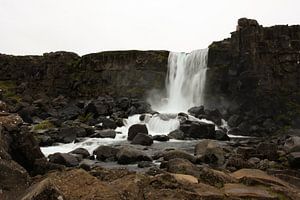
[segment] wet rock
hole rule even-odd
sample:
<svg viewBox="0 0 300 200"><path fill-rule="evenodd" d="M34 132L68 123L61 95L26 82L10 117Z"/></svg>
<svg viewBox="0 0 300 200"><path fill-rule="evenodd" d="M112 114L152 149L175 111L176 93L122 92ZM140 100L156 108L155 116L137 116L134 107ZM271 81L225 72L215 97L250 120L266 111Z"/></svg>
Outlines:
<svg viewBox="0 0 300 200"><path fill-rule="evenodd" d="M151 157L150 157L145 153L139 150L134 149L130 147L122 147L119 152L118 152L116 156L119 164L130 164L135 163L139 161L152 161Z"/></svg>
<svg viewBox="0 0 300 200"><path fill-rule="evenodd" d="M172 139L182 140L186 139L185 138L184 132L179 129L177 129L173 131L168 134L168 137Z"/></svg>
<svg viewBox="0 0 300 200"><path fill-rule="evenodd" d="M89 137L96 138L115 138L116 136L116 131L108 129L106 130L96 130L94 134Z"/></svg>
<svg viewBox="0 0 300 200"><path fill-rule="evenodd" d="M147 168L155 166L155 164L153 162L149 161L140 161L142 162L138 162L138 167L141 168Z"/></svg>
<svg viewBox="0 0 300 200"><path fill-rule="evenodd" d="M192 163L189 161L185 159L179 158L169 160L166 164L166 167L168 172L179 174L184 174L191 175L197 177L199 177L200 171L197 166L196 166Z"/></svg>
<svg viewBox="0 0 300 200"><path fill-rule="evenodd" d="M300 169L300 152L293 152L288 155L288 159L289 165L293 168Z"/></svg>
<svg viewBox="0 0 300 200"><path fill-rule="evenodd" d="M137 144L147 146L149 146L153 144L153 140L151 136L141 133L138 133L133 139L131 143L132 144Z"/></svg>
<svg viewBox="0 0 300 200"><path fill-rule="evenodd" d="M204 106L195 106L197 107L193 107L188 110L188 113L193 116L198 117L200 115L204 115L205 114L204 110Z"/></svg>
<svg viewBox="0 0 300 200"><path fill-rule="evenodd" d="M203 140L196 145L194 151L196 156L200 157L200 160L205 163L216 165L221 165L224 163L225 159L224 155L225 155L224 151L220 145L215 141L211 140Z"/></svg>
<svg viewBox="0 0 300 200"><path fill-rule="evenodd" d="M128 135L127 140L131 140L130 141L134 139L134 138L138 133L147 134L148 134L148 130L146 126L147 125L141 124L135 124L131 126L130 126L128 130Z"/></svg>
<svg viewBox="0 0 300 200"><path fill-rule="evenodd" d="M84 148L78 148L68 153L74 154L78 154L82 156L83 158L87 158L90 157L90 153Z"/></svg>
<svg viewBox="0 0 300 200"><path fill-rule="evenodd" d="M124 111L128 109L131 103L129 98L123 97L116 100L116 102L117 107L118 107L123 110L124 110Z"/></svg>
<svg viewBox="0 0 300 200"><path fill-rule="evenodd" d="M189 121L185 121L187 122L180 124L180 130L184 132L185 138L204 139L211 139L215 138L215 128L214 124L210 124L201 122L197 122L193 121L194 122Z"/></svg>
<svg viewBox="0 0 300 200"><path fill-rule="evenodd" d="M236 127L242 122L242 118L238 115L232 115L228 120L227 122L230 127Z"/></svg>
<svg viewBox="0 0 300 200"><path fill-rule="evenodd" d="M92 113L94 117L102 116L106 116L110 114L110 112L109 105L107 104L105 99L101 98L100 99L94 100L88 103L87 105L84 109L85 114Z"/></svg>
<svg viewBox="0 0 300 200"><path fill-rule="evenodd" d="M231 139L229 137L224 130L218 129L220 130L216 130L215 137L216 140L224 141L228 141Z"/></svg>
<svg viewBox="0 0 300 200"><path fill-rule="evenodd" d="M117 156L117 154L119 151L119 149L109 146L100 146L92 152L94 153L92 154L96 155L97 160L103 161L110 160L116 160Z"/></svg>
<svg viewBox="0 0 300 200"><path fill-rule="evenodd" d="M193 163L196 163L197 158L194 156L184 151L178 150L169 150L171 151L166 151L168 152L163 153L162 158L163 156L164 160L168 161L172 159L179 158L185 159L188 160Z"/></svg>
<svg viewBox="0 0 300 200"><path fill-rule="evenodd" d="M59 142L66 143L70 143L74 141L77 137L83 137L87 136L86 130L84 128L78 127L63 127L65 128L61 128L58 137Z"/></svg>
<svg viewBox="0 0 300 200"><path fill-rule="evenodd" d="M63 120L64 121L69 120L73 120L77 119L77 118L81 113L82 112L80 108L73 104L70 104L59 110L58 111L57 116L52 116L55 117L56 117Z"/></svg>
<svg viewBox="0 0 300 200"><path fill-rule="evenodd" d="M52 154L48 156L49 160L49 162L55 163L58 164L64 165L68 167L73 167L78 165L79 164L78 160L74 155L67 153L55 153L53 154Z"/></svg>
<svg viewBox="0 0 300 200"><path fill-rule="evenodd" d="M112 119L105 117L99 117L98 119L97 117L97 122L98 124L95 126L102 129L116 129L117 127L117 126L116 122Z"/></svg>
<svg viewBox="0 0 300 200"><path fill-rule="evenodd" d="M153 139L153 140L157 141L164 142L168 141L170 139L169 136L165 135L156 135L152 137Z"/></svg>
<svg viewBox="0 0 300 200"><path fill-rule="evenodd" d="M213 121L216 125L221 126L222 124L222 117L223 119L222 115L218 109L213 109L215 110L205 110L205 118L208 120Z"/></svg>

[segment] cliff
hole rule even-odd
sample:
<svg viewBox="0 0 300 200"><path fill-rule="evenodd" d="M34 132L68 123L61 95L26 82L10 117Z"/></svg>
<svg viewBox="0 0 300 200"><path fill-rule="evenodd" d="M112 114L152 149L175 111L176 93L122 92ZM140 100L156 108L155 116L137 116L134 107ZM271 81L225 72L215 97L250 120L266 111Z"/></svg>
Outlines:
<svg viewBox="0 0 300 200"><path fill-rule="evenodd" d="M19 98L20 94L36 94L41 93L54 97L61 94L73 97L95 97L101 95L136 97L142 98L145 94L147 90L154 88L163 88L167 68L168 56L168 51L116 51L112 52L104 52L91 54L80 57L74 53L66 52L61 52L47 53L42 56L13 56L0 54L0 87L5 90L3 95Z"/></svg>
<svg viewBox="0 0 300 200"><path fill-rule="evenodd" d="M212 43L209 48L207 81L207 101L210 106L222 105L228 108L233 113L243 113L245 121L250 117L255 117L264 116L282 124L288 124L299 127L300 119L300 26L277 25L270 27L264 27L260 25L254 20L243 18L238 21L237 31L231 33L231 37L222 41Z"/></svg>

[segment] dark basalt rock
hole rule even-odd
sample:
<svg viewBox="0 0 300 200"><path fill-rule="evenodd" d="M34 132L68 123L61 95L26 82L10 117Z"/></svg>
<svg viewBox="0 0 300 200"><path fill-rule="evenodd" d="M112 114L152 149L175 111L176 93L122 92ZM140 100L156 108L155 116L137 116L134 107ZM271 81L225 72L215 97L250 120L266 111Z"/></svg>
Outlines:
<svg viewBox="0 0 300 200"><path fill-rule="evenodd" d="M55 163L58 164L64 165L68 167L73 167L78 165L79 163L78 159L74 155L67 153L55 153L53 154L52 154L48 156L49 160L49 162Z"/></svg>
<svg viewBox="0 0 300 200"><path fill-rule="evenodd" d="M270 27L264 27L258 24L256 20L241 18L238 23L237 30L231 33L231 37L222 41L212 43L209 47L207 79L206 88L206 98L207 106L213 108L228 109L233 114L241 115L242 118L249 112L252 119L258 116L263 115L267 119L274 120L276 125L291 125L296 126L296 121L299 115L299 108L300 102L298 97L300 92L299 81L300 73L299 69L300 31L300 26L277 25ZM253 121L250 125L257 125L264 128L263 132L270 133L274 133L278 128L270 121L260 123ZM245 119L241 119L236 118L230 120L229 125L235 127Z"/></svg>
<svg viewBox="0 0 300 200"><path fill-rule="evenodd" d="M87 158L90 157L90 154L86 149L82 148L78 148L68 153L74 154L78 154L82 156L83 158Z"/></svg>
<svg viewBox="0 0 300 200"><path fill-rule="evenodd" d="M180 130L184 132L185 138L204 139L211 139L215 138L215 125L201 122L191 121L186 121L185 123L181 123L180 126Z"/></svg>
<svg viewBox="0 0 300 200"><path fill-rule="evenodd" d="M156 135L152 137L154 139L152 140L163 142L169 141L170 137L169 139L169 136L165 135Z"/></svg>
<svg viewBox="0 0 300 200"><path fill-rule="evenodd" d="M94 134L89 137L98 138L115 138L117 133L116 132L116 131L109 129L107 130L96 130Z"/></svg>
<svg viewBox="0 0 300 200"><path fill-rule="evenodd" d="M184 140L185 138L184 132L179 129L175 130L169 133L168 136L170 138L180 140Z"/></svg>
<svg viewBox="0 0 300 200"><path fill-rule="evenodd" d="M110 160L116 160L117 153L119 152L119 149L109 146L100 146L92 152L94 153L92 154L96 155L97 160L103 161Z"/></svg>
<svg viewBox="0 0 300 200"><path fill-rule="evenodd" d="M141 124L135 124L131 126L130 126L128 130L128 135L127 140L131 141L132 140L133 140L135 136L139 133L146 134L148 134L148 130L146 126L147 125Z"/></svg>
<svg viewBox="0 0 300 200"><path fill-rule="evenodd" d="M149 146L153 144L153 138L150 136L143 133L138 133L133 139L131 143L132 144L137 144L147 146Z"/></svg>
<svg viewBox="0 0 300 200"><path fill-rule="evenodd" d="M139 150L134 149L130 147L124 147L120 149L120 150L117 154L117 159L119 164L130 164L135 163L139 161L152 161L151 157L150 157L145 153Z"/></svg>
<svg viewBox="0 0 300 200"><path fill-rule="evenodd" d="M83 137L87 136L86 130L84 128L80 127L67 127L60 129L60 131L57 137L59 137L56 139L60 142L65 143L70 143L74 141L78 137Z"/></svg>

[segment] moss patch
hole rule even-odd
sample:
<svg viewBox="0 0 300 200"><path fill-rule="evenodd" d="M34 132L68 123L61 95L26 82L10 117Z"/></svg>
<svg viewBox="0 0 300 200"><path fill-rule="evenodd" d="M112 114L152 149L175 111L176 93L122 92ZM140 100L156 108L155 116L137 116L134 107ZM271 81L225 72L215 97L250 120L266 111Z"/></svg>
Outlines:
<svg viewBox="0 0 300 200"><path fill-rule="evenodd" d="M43 121L38 124L33 126L33 130L43 130L52 128L56 127L50 122L51 121L45 120Z"/></svg>

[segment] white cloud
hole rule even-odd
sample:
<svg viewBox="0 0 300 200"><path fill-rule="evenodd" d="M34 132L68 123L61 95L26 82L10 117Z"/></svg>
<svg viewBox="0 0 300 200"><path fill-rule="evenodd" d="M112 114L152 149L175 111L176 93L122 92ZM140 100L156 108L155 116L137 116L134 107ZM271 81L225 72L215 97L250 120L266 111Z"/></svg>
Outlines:
<svg viewBox="0 0 300 200"><path fill-rule="evenodd" d="M300 18L299 9L300 1L296 0L210 0L206 1L196 0L0 0L0 52L10 54L41 54L45 52L61 50L72 51L81 54L109 50L139 49L143 50L152 49L163 49L177 51L190 51L194 49L205 48L213 41L220 40L230 36L229 32L234 31L238 17L256 18L261 25L268 26L278 24L300 24Z"/></svg>

